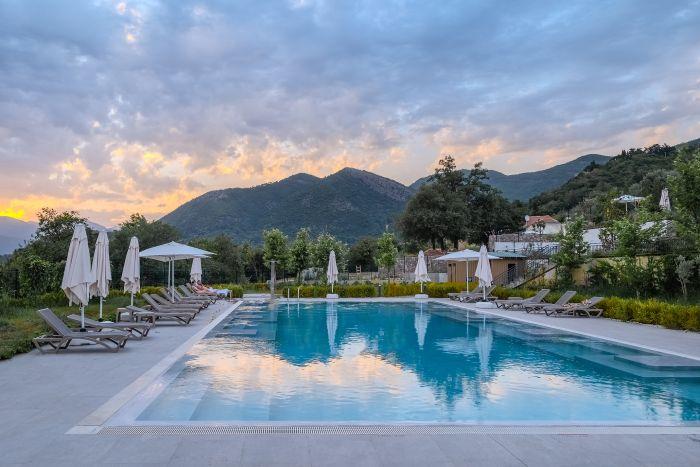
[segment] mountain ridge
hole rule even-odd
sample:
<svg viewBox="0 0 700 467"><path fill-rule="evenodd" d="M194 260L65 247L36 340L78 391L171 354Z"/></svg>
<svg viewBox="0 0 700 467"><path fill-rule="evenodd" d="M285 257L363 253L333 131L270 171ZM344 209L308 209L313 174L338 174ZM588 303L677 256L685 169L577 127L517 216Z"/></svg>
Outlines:
<svg viewBox="0 0 700 467"><path fill-rule="evenodd" d="M318 177L304 173L298 173L277 181L246 188L230 188L211 191L189 201L162 217L161 220L177 228L186 239L223 234L231 235L235 240L259 243L263 230L276 227L291 237L301 227L308 227L316 234L326 230L344 241L352 242L365 235L378 235L392 223L416 190L428 177L424 177L408 186L386 177L364 170L347 167L325 177ZM568 174L575 175L593 162L606 163L608 156L584 155L572 161L543 170L526 174L525 183L522 174L507 175L494 171L489 172L497 181L489 180L498 188L505 187L512 192L537 189L541 192ZM542 183L543 178L554 182Z"/></svg>

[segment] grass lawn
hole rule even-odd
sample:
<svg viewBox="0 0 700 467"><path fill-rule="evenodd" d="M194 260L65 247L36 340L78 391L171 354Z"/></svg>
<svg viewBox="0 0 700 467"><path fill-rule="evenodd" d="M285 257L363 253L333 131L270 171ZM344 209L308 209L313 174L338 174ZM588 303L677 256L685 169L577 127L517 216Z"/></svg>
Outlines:
<svg viewBox="0 0 700 467"><path fill-rule="evenodd" d="M31 339L50 330L36 312L41 306L33 307L12 307L0 309L0 360L10 358L16 354L29 351L32 346ZM126 306L130 304L130 296L115 296L106 298L103 304L103 319L114 321L117 308ZM72 314L79 314L79 308L75 306L52 306L51 309L71 327L76 327L80 325L64 317ZM94 298L86 309L86 315L96 320L99 315L99 300ZM135 304L139 305L141 301L135 297Z"/></svg>

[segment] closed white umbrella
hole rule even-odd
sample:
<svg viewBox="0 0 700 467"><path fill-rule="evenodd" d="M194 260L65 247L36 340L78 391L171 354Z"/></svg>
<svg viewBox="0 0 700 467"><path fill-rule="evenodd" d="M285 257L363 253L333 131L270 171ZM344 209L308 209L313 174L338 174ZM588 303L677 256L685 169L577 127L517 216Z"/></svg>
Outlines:
<svg viewBox="0 0 700 467"><path fill-rule="evenodd" d="M124 284L124 291L131 293L131 304L133 307L133 300L134 294L140 292L140 273L139 250L139 243L137 238L135 236L131 238L124 264L121 279Z"/></svg>
<svg viewBox="0 0 700 467"><path fill-rule="evenodd" d="M331 284L332 289L330 293L333 293L333 284L338 282L338 270L336 262L336 256L334 250L330 252L327 270L327 280L329 284Z"/></svg>
<svg viewBox="0 0 700 467"><path fill-rule="evenodd" d="M480 329L479 335L476 340L476 346L479 357L481 370L482 374L486 374L488 371L489 361L493 343L493 336L491 328L485 326Z"/></svg>
<svg viewBox="0 0 700 467"><path fill-rule="evenodd" d="M659 206L664 210L670 211L671 209L671 204L668 190L667 188L663 188L660 199Z"/></svg>
<svg viewBox="0 0 700 467"><path fill-rule="evenodd" d="M69 247L61 288L69 299L69 305L75 303L80 305L81 319L81 329L85 329L84 316L84 307L88 304L90 296L90 287L95 281L91 268L87 234L83 224L76 224L74 230Z"/></svg>
<svg viewBox="0 0 700 467"><path fill-rule="evenodd" d="M483 300L486 301L486 288L491 286L493 282L493 278L490 265L488 252L486 246L482 244L479 253L479 257L475 273L475 277L479 279L479 284L482 288L483 292Z"/></svg>
<svg viewBox="0 0 700 467"><path fill-rule="evenodd" d="M190 281L193 283L201 282L202 278L202 273L201 258L197 257L192 259L192 263L190 275Z"/></svg>
<svg viewBox="0 0 700 467"><path fill-rule="evenodd" d="M99 315L100 320L102 319L103 299L107 297L109 292L110 283L112 279L111 270L111 266L109 256L109 239L106 231L103 230L99 232L96 242L91 271L95 280L90 289L90 293L91 297L100 296Z"/></svg>
<svg viewBox="0 0 700 467"><path fill-rule="evenodd" d="M420 309L414 313L414 326L417 336L418 344L420 349L423 349L428 326L430 319L430 315L428 312L424 312L422 308L422 301Z"/></svg>
<svg viewBox="0 0 700 467"><path fill-rule="evenodd" d="M328 306L326 311L328 340L330 352L333 356L336 352L335 342L338 325L337 311L333 302L329 302L329 306Z"/></svg>
<svg viewBox="0 0 700 467"><path fill-rule="evenodd" d="M423 292L423 282L430 282L430 278L428 274L427 267L425 259L424 253L421 249L418 254L418 259L414 274L415 275L414 282L420 282L421 288L421 295Z"/></svg>

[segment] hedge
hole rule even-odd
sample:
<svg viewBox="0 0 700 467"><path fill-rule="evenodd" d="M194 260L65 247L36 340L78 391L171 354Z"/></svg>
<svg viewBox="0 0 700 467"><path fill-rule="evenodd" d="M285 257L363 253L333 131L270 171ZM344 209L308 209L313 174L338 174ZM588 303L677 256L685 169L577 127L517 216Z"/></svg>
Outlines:
<svg viewBox="0 0 700 467"><path fill-rule="evenodd" d="M700 331L700 305L685 305L669 303L654 299L644 300L630 299L615 297L610 297L603 300L600 305L604 312L603 317L625 321L632 321L647 324L657 324L667 328L694 331Z"/></svg>

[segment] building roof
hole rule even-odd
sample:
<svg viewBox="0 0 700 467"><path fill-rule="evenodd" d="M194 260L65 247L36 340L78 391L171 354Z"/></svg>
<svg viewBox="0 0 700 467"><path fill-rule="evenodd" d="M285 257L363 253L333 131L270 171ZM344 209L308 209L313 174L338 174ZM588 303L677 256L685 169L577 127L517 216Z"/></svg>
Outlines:
<svg viewBox="0 0 700 467"><path fill-rule="evenodd" d="M523 259L528 257L526 255L514 252L502 251L494 251L489 253L491 254L498 257L502 259L511 258L516 259L523 258Z"/></svg>
<svg viewBox="0 0 700 467"><path fill-rule="evenodd" d="M541 216L526 216L525 228L531 227L540 222L546 223L554 223L559 224L560 222L548 215Z"/></svg>
<svg viewBox="0 0 700 467"><path fill-rule="evenodd" d="M434 259L440 261L474 261L479 259L479 252L470 249L466 249L460 251L449 253L443 256ZM492 252L489 252L489 259L500 259L498 256L494 256Z"/></svg>

